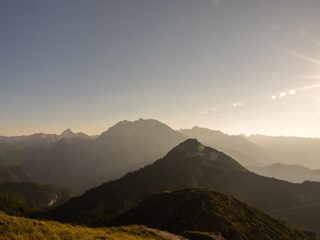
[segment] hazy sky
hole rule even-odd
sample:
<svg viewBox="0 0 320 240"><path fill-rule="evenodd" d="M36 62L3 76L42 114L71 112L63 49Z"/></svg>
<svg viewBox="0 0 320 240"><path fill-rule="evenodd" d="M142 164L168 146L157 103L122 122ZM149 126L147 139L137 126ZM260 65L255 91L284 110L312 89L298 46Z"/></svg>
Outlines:
<svg viewBox="0 0 320 240"><path fill-rule="evenodd" d="M0 135L17 135L37 132L58 133L67 128L91 134L100 133L118 121L125 119L154 118L164 122L176 129L197 125L221 130L228 133L260 133L274 135L320 136L320 1L312 0L117 0L37 0L0 0Z"/></svg>

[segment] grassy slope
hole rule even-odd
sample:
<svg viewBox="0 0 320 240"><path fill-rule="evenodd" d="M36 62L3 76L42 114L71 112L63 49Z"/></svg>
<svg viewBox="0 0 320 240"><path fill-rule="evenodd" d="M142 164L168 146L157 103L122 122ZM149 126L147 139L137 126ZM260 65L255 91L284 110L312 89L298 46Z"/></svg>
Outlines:
<svg viewBox="0 0 320 240"><path fill-rule="evenodd" d="M74 226L58 223L57 222L41 221L19 217L8 216L0 211L0 239L3 240L55 240L63 239L72 240L88 240L99 239L118 240L122 239L131 240L178 240L182 238L141 226L133 226L114 228L96 228L96 229L78 226Z"/></svg>

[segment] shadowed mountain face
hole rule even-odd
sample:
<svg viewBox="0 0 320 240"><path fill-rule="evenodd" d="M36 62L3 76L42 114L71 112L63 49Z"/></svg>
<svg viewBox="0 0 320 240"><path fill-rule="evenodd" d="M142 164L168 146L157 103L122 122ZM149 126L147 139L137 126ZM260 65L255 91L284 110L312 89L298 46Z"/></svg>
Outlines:
<svg viewBox="0 0 320 240"><path fill-rule="evenodd" d="M117 178L129 171L137 169L163 156L172 148L186 139L186 137L167 126L155 120L145 120L141 119L133 122L127 121L119 122L95 139L81 133L74 133L69 129L59 135L41 134L36 134L24 137L3 138L0 142L0 147L10 145L3 152L3 162L10 162L9 154L12 148L20 150L14 159L31 173L36 180L42 183L51 183L60 186L69 188L77 192L81 192L108 180Z"/></svg>
<svg viewBox="0 0 320 240"><path fill-rule="evenodd" d="M10 215L17 216L26 216L30 214L34 213L40 210L42 208L39 208L32 202L28 200L23 196L12 192L10 191L1 191L0 194L0 211Z"/></svg>
<svg viewBox="0 0 320 240"><path fill-rule="evenodd" d="M211 130L206 128L201 128L196 126L191 129L181 129L179 132L191 138L196 138L203 143L220 151L222 151L230 156L235 159L244 166L250 169L253 167L263 166L270 163L267 152L266 152L260 147L241 136L237 136L225 134L220 131Z"/></svg>
<svg viewBox="0 0 320 240"><path fill-rule="evenodd" d="M266 214L254 208L231 197L213 191L201 189L189 189L170 193L168 192L157 194L144 201L134 208L128 211L106 220L99 222L102 226L106 224L119 226L136 224L143 225L173 232L190 238L190 232L199 234L197 240L201 236L208 236L212 233L219 233L223 238L233 240L248 240L293 239L297 240L302 239L315 239L315 236L309 235L273 218Z"/></svg>
<svg viewBox="0 0 320 240"><path fill-rule="evenodd" d="M288 182L260 176L250 172L230 157L221 152L201 144L196 139L189 139L172 149L166 156L152 164L137 171L127 174L119 180L108 182L96 188L91 189L81 196L73 199L53 212L53 217L64 220L73 221L89 221L102 216L108 216L133 206L142 200L150 193L168 190L172 191L187 188L195 188L202 187L211 189L234 196L241 200L268 211L278 209L305 205L320 202L320 184L306 182L302 184L293 184Z"/></svg>
<svg viewBox="0 0 320 240"><path fill-rule="evenodd" d="M5 137L0 137L0 166L11 166L16 165L21 163L21 162L25 157L25 153L23 147L21 146L17 143L11 138Z"/></svg>
<svg viewBox="0 0 320 240"><path fill-rule="evenodd" d="M320 169L320 139L314 138L287 137L274 137L259 135L253 135L247 138L248 140L260 146L267 152L271 159L275 162L293 165L291 164L301 165L313 169Z"/></svg>
<svg viewBox="0 0 320 240"><path fill-rule="evenodd" d="M178 133L165 124L155 120L146 120L141 119L131 122L126 120L118 123L100 135L97 139L97 146L104 150L104 154L111 156L114 158L119 158L115 161L120 161L126 159L126 164L130 165L130 169L143 166L150 163L155 159L163 156L172 148L187 138L183 135Z"/></svg>
<svg viewBox="0 0 320 240"><path fill-rule="evenodd" d="M51 185L42 185L32 182L8 182L0 184L0 192L11 192L23 197L28 201L33 203L39 209L44 209L54 207L63 204L68 201L71 197L75 196L70 190L61 188Z"/></svg>
<svg viewBox="0 0 320 240"><path fill-rule="evenodd" d="M18 166L2 166L4 167L0 167L0 183L7 182L28 182L33 181L33 179L30 173L26 172L22 167Z"/></svg>

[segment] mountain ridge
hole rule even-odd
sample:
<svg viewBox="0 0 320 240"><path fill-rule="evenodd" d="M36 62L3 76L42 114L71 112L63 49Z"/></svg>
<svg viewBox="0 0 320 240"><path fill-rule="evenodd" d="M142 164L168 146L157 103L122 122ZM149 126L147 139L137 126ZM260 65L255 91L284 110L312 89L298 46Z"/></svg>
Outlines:
<svg viewBox="0 0 320 240"><path fill-rule="evenodd" d="M100 222L101 226L107 225L116 226L138 224L173 232L188 238L189 232L197 232L203 235L213 233L217 233L226 239L233 240L247 240L294 239L315 239L315 234L308 232L303 232L280 221L246 204L241 202L234 198L208 189L185 189L180 191L159 193L148 198L130 210Z"/></svg>
<svg viewBox="0 0 320 240"><path fill-rule="evenodd" d="M213 130L206 128L195 126L190 129L180 129L179 132L191 138L195 138L209 146L224 152L240 162L241 164L250 169L252 167L263 166L270 162L267 155L261 147L241 136L237 135L229 135L222 132L218 130Z"/></svg>

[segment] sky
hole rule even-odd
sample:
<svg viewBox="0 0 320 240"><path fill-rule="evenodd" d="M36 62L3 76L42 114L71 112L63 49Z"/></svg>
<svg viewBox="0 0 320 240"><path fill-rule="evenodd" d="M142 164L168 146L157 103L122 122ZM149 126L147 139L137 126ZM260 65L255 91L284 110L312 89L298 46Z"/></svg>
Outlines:
<svg viewBox="0 0 320 240"><path fill-rule="evenodd" d="M0 135L20 135L38 132L59 133L68 128L90 134L99 134L117 122L126 119L151 118L159 120L176 129L198 126L221 130L230 134L256 134L320 137L320 1L310 0L148 0L1 0L0 8Z"/></svg>

